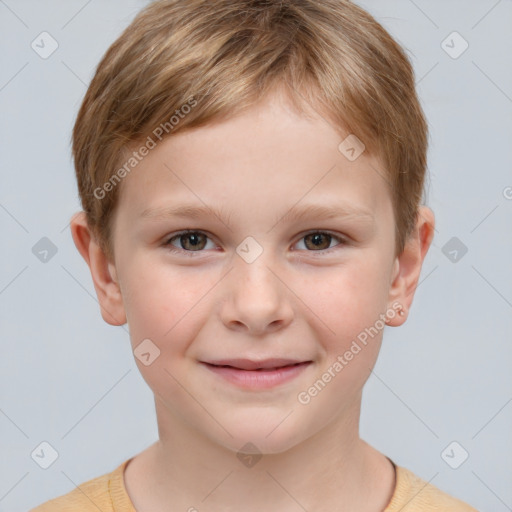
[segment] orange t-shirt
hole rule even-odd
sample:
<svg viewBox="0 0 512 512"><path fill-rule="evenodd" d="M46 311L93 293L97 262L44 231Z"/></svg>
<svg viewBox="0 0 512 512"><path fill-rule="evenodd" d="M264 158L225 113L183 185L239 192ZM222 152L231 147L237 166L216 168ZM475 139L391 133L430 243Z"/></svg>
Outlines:
<svg viewBox="0 0 512 512"><path fill-rule="evenodd" d="M124 469L131 459L127 459L112 472L84 482L69 493L46 502L28 512L99 512L136 512L124 485ZM423 480L407 469L394 464L396 472L396 486L390 501L383 512L398 512L403 510L409 512L479 512L467 504L447 494Z"/></svg>

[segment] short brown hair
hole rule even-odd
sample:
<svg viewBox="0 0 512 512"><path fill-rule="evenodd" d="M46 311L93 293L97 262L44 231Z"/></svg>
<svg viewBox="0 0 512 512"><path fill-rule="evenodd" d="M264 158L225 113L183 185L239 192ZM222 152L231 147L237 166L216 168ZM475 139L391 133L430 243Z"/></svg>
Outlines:
<svg viewBox="0 0 512 512"><path fill-rule="evenodd" d="M158 0L145 7L107 51L98 66L79 111L72 135L73 154L80 197L90 227L109 258L113 257L111 222L120 190L116 183L131 169L125 164L135 143L151 139L158 127L170 135L228 117L248 107L279 86L284 86L296 108L303 113L302 102L319 105L335 123L363 141L368 152L381 157L385 169L378 171L390 185L396 224L396 253L400 253L414 225L422 196L426 165L428 128L415 88L414 71L405 51L369 13L348 0ZM175 124L170 121L177 112L187 112Z"/></svg>

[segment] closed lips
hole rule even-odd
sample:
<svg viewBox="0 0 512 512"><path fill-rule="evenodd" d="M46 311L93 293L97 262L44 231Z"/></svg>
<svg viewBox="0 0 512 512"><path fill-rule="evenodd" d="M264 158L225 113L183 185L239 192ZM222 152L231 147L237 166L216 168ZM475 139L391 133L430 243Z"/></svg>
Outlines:
<svg viewBox="0 0 512 512"><path fill-rule="evenodd" d="M211 362L205 362L205 364L212 366L230 368L249 371L273 371L282 368L308 364L312 361L300 361L292 360L274 359L272 360L261 361L241 360L226 360Z"/></svg>

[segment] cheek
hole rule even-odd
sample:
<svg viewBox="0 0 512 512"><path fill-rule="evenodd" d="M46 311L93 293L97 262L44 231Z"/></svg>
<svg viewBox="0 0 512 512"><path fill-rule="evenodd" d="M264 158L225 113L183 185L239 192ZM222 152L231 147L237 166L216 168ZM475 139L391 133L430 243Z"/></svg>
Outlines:
<svg viewBox="0 0 512 512"><path fill-rule="evenodd" d="M154 339L157 344L167 351L171 348L180 349L175 343L170 343L171 340L190 339L195 334L191 331L190 314L197 316L201 314L201 299L214 284L211 276L173 268L169 265L162 265L146 262L132 264L134 271L125 274L131 276L124 282L123 293L124 303L133 344L137 344L144 338Z"/></svg>
<svg viewBox="0 0 512 512"><path fill-rule="evenodd" d="M175 402L181 395L181 387L173 376L180 381L183 373L187 374L187 368L175 366L178 361L183 365L183 358L189 346L196 337L201 327L203 318L207 317L207 300L201 299L213 285L210 278L194 275L166 265L134 264L138 271L129 272L130 278L124 281L123 294L126 294L125 307L129 325L131 344L137 366L143 378L153 391L167 397L174 396ZM184 396L182 406L187 402Z"/></svg>
<svg viewBox="0 0 512 512"><path fill-rule="evenodd" d="M382 335L385 325L380 315L385 313L387 294L386 279L382 272L382 266L373 258L367 258L334 271L330 269L323 279L308 279L301 288L300 297L310 297L306 304L316 315L307 314L317 328L317 338L322 347L322 354L315 377L297 396L300 406L311 406L319 424L328 420L334 414L340 413L355 403L376 362L381 345Z"/></svg>
<svg viewBox="0 0 512 512"><path fill-rule="evenodd" d="M387 305L388 287L387 275L383 272L383 265L376 256L368 254L363 257L351 260L345 265L341 265L337 268L324 268L312 275L307 276L298 282L297 294L316 316L316 323L323 325L322 332L327 333L323 338L330 348L341 350L367 328L373 326L378 319L380 314L384 313Z"/></svg>

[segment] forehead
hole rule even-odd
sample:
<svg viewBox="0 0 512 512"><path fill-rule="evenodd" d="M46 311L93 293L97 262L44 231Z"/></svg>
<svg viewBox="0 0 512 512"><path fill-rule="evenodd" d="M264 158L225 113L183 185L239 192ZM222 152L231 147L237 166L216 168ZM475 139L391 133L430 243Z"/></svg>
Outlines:
<svg viewBox="0 0 512 512"><path fill-rule="evenodd" d="M156 147L150 151L124 181L119 207L134 218L153 208L164 208L174 202L200 204L226 208L230 213L245 212L264 217L266 209L279 208L287 210L297 203L343 202L342 207L350 205L373 212L389 203L390 197L387 175L380 160L367 152L349 132L333 125L330 119L311 110L304 114L297 112L283 95L271 95L258 104L233 117L170 136L157 143Z"/></svg>

